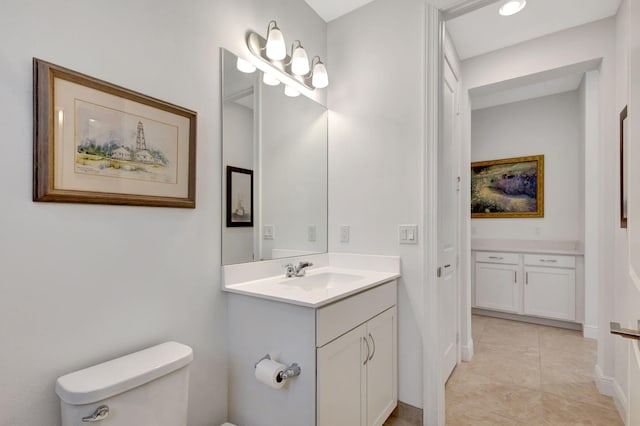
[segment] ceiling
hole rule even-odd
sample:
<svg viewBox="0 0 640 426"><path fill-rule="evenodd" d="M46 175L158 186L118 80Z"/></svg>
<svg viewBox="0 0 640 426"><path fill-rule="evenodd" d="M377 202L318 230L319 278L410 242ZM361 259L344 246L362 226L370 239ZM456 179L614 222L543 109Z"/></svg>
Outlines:
<svg viewBox="0 0 640 426"><path fill-rule="evenodd" d="M447 16L461 15L447 21L446 26L462 60L566 29L615 15L622 0L529 0L523 11L511 17L504 17L498 14L498 10L504 1L500 0L426 0L444 11ZM304 0L326 23L369 3L374 0Z"/></svg>
<svg viewBox="0 0 640 426"><path fill-rule="evenodd" d="M315 10L321 18L328 22L363 6L373 1L374 0L305 0L305 2Z"/></svg>
<svg viewBox="0 0 640 426"><path fill-rule="evenodd" d="M503 1L494 2L471 12L447 21L446 26L461 59L465 59L573 27L615 15L621 0L528 0L527 5L523 11L515 15L508 17L500 16L498 11Z"/></svg>

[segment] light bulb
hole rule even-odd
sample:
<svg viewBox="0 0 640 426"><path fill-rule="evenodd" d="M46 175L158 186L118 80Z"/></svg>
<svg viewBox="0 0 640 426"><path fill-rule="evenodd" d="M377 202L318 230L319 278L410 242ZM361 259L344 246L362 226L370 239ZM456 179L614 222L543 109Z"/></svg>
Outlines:
<svg viewBox="0 0 640 426"><path fill-rule="evenodd" d="M286 51L286 47L283 34L277 26L276 21L270 21L269 26L266 44L266 54L268 58L275 60L281 60L285 58L287 54ZM273 27L270 25L273 24Z"/></svg>
<svg viewBox="0 0 640 426"><path fill-rule="evenodd" d="M313 68L312 85L316 88L323 88L327 87L329 83L328 76L326 68L322 62L318 61Z"/></svg>
<svg viewBox="0 0 640 426"><path fill-rule="evenodd" d="M263 76L263 83L270 86L276 86L280 84L280 80L277 79L277 78L270 74L266 73L264 73Z"/></svg>
<svg viewBox="0 0 640 426"><path fill-rule="evenodd" d="M306 52L301 44L292 51L291 67L291 71L296 75L304 75L308 74L310 70L308 57Z"/></svg>
<svg viewBox="0 0 640 426"><path fill-rule="evenodd" d="M509 0L500 8L499 13L504 16L508 16L513 15L521 11L526 5L526 0Z"/></svg>
<svg viewBox="0 0 640 426"><path fill-rule="evenodd" d="M300 92L292 87L288 85L285 86L285 90L284 92L286 96L292 97L296 97L300 95Z"/></svg>
<svg viewBox="0 0 640 426"><path fill-rule="evenodd" d="M252 73L256 71L256 67L245 59L238 57L236 66L238 70L244 73Z"/></svg>

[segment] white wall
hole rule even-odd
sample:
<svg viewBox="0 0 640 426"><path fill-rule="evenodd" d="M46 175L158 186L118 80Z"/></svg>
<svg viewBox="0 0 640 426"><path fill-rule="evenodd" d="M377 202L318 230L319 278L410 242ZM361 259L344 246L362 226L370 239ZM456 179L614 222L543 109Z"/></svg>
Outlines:
<svg viewBox="0 0 640 426"><path fill-rule="evenodd" d="M329 251L395 255L401 255L402 273L399 290L399 400L415 406L422 407L422 357L420 327L422 320L423 280L423 213L422 209L423 179L424 65L425 4L419 0L398 1L378 0L329 23L328 30L329 67L332 81L328 99L329 111L330 168L329 185ZM418 224L420 232L420 244L412 246L398 244L398 224ZM340 243L339 225L351 225L350 243Z"/></svg>
<svg viewBox="0 0 640 426"><path fill-rule="evenodd" d="M532 239L577 241L582 236L579 224L584 212L579 209L579 193L582 178L579 174L580 162L579 152L580 148L579 107L577 90L504 105L472 111L471 136L471 162L535 155L544 155L544 189L545 209L543 218L515 219L472 219L472 237L483 239Z"/></svg>
<svg viewBox="0 0 640 426"><path fill-rule="evenodd" d="M3 197L0 219L0 334L3 342L0 361L0 426L59 425L59 403L53 387L59 375L167 340L177 340L193 347L195 356L191 371L189 425L217 425L226 419L227 389L226 298L220 290L220 203L221 179L220 156L220 46L246 55L245 34L249 28L264 34L268 21L275 17L288 39L300 38L308 50L326 57L326 24L301 0L231 0L180 2L164 0L115 0L110 2L5 0L0 18L0 94L5 160L0 171L0 192ZM31 202L32 166L32 82L31 59L35 56L125 87L198 111L197 209L193 210Z"/></svg>
<svg viewBox="0 0 640 426"><path fill-rule="evenodd" d="M467 60L463 62L463 81L468 89L479 87L532 74L568 66L574 64L601 58L599 86L600 101L599 120L599 150L598 155L600 178L598 188L598 216L600 220L598 254L599 283L598 350L598 365L606 376L612 376L614 368L613 340L609 335L608 322L612 320L613 291L609 272L613 267L613 256L614 252L613 229L616 219L616 210L611 207L617 204L616 181L617 140L610 135L616 135L617 115L615 104L616 81L615 36L615 18L609 18L536 39Z"/></svg>

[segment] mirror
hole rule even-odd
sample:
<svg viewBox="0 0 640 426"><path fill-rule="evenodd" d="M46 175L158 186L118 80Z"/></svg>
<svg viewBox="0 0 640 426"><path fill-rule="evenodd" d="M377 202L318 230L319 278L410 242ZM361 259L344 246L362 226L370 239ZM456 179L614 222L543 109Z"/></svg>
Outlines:
<svg viewBox="0 0 640 426"><path fill-rule="evenodd" d="M284 95L284 85L270 86L262 83L262 72L243 73L237 69L237 56L222 48L222 263L225 265L327 252L327 171L328 167L327 112L325 107L303 95L292 97Z"/></svg>

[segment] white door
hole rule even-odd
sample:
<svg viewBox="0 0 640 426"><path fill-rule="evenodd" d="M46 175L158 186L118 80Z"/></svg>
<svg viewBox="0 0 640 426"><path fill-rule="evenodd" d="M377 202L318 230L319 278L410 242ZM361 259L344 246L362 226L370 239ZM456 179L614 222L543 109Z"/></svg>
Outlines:
<svg viewBox="0 0 640 426"><path fill-rule="evenodd" d="M629 25L629 82L630 86L628 112L628 137L626 138L629 156L626 160L628 167L627 185L628 189L628 210L629 262L629 275L626 298L628 303L628 316L622 325L638 331L640 316L640 169L637 165L640 160L640 146L638 142L640 137L640 10L640 1L629 1L630 20ZM628 340L629 354L628 383L629 381L628 402L629 411L627 426L640 426L640 352L639 341Z"/></svg>
<svg viewBox="0 0 640 426"><path fill-rule="evenodd" d="M442 376L445 382L448 378L457 364L458 354L457 338L458 334L458 284L457 275L459 208L459 175L458 171L459 157L458 108L457 95L459 91L458 86L458 79L446 60L444 70L443 88L442 131L440 137L438 149L438 287L439 331L440 347L443 353L442 366Z"/></svg>

